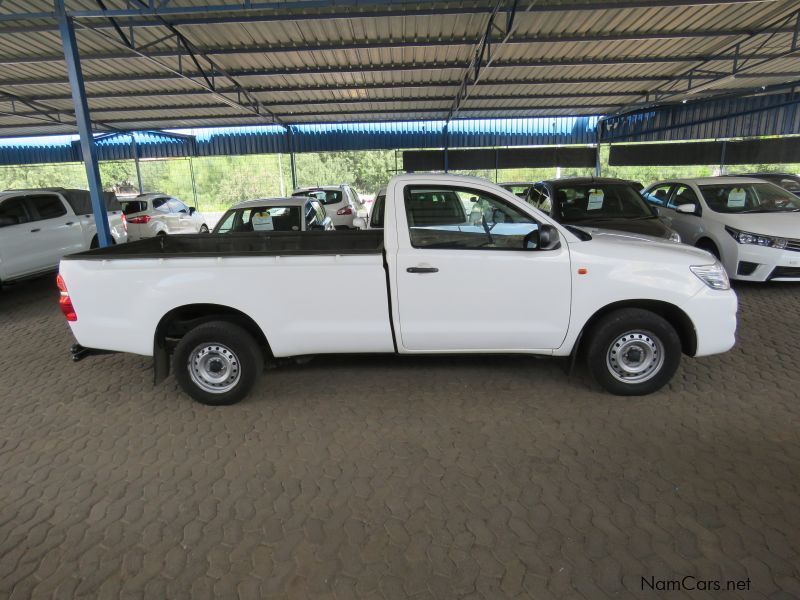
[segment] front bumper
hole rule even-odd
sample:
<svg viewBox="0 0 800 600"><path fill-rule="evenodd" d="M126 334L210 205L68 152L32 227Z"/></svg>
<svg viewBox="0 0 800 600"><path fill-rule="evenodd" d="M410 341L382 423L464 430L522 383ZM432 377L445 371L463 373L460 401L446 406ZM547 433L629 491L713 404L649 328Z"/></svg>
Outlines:
<svg viewBox="0 0 800 600"><path fill-rule="evenodd" d="M697 344L694 356L704 356L726 352L734 346L737 323L738 298L732 290L721 291L712 289L705 286L701 290L681 307L691 320L694 326Z"/></svg>
<svg viewBox="0 0 800 600"><path fill-rule="evenodd" d="M737 280L762 282L767 281L795 281L800 282L800 252L746 244L737 244L735 255L735 261L725 265L730 277Z"/></svg>

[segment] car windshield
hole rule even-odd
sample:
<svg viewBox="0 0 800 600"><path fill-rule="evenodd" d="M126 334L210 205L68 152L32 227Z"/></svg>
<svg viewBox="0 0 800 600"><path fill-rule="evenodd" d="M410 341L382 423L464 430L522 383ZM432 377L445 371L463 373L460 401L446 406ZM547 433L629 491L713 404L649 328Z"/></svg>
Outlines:
<svg viewBox="0 0 800 600"><path fill-rule="evenodd" d="M556 205L560 221L566 223L609 219L642 218L649 218L654 216L649 207L644 200L633 188L630 184L620 183L585 183L587 184L568 185L556 188L554 192L554 201Z"/></svg>
<svg viewBox="0 0 800 600"><path fill-rule="evenodd" d="M124 214L127 215L145 211L147 210L147 202L140 200L128 200L124 201L120 201Z"/></svg>
<svg viewBox="0 0 800 600"><path fill-rule="evenodd" d="M272 206L268 207L252 207L232 210L225 214L215 229L213 233L241 233L267 231L300 231L302 228L301 211L299 206Z"/></svg>
<svg viewBox="0 0 800 600"><path fill-rule="evenodd" d="M777 185L766 183L750 183L703 185L699 186L704 199L712 211L722 213L754 213L777 212L790 212L800 210L800 199Z"/></svg>
<svg viewBox="0 0 800 600"><path fill-rule="evenodd" d="M315 190L310 190L294 193L293 196L298 197L310 197L320 201L322 205L336 204L342 201L342 192L339 190L327 190L317 189Z"/></svg>
<svg viewBox="0 0 800 600"><path fill-rule="evenodd" d="M500 186L521 198L525 198L529 189L532 186L529 184L503 184Z"/></svg>

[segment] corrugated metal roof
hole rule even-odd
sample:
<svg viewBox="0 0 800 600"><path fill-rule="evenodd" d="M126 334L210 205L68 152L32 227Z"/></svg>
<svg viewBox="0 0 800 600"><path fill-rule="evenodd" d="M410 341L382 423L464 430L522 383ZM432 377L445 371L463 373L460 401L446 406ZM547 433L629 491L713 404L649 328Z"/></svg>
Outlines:
<svg viewBox="0 0 800 600"><path fill-rule="evenodd" d="M252 3L260 8L243 10L249 3L233 0L171 0L157 10L137 8L137 14L119 19L124 31L149 58L142 58L123 46L109 21L95 16L76 16L78 38L89 101L97 130L262 125L270 119L228 104L172 71L181 70L198 80L199 70L164 26L168 21L216 65L214 88L234 100L237 81L285 124L380 121L445 120L495 4L479 0L434 0L424 3L401 0L326 0ZM737 78L719 81L698 95L741 92L800 78L800 55L785 55L792 42L792 26L786 19L799 9L796 1L711 0L694 5L687 0L619 0L613 3L589 1L566 3L545 0L519 9L507 42L492 44L487 66L456 116L471 118L598 115L638 106L653 91L673 92L688 82L687 71L701 65L707 74L694 73L694 85L707 84L732 67L733 44L740 42L738 65L747 67ZM0 96L0 136L72 132L72 102L51 0L7 0L0 4L0 91L19 99L11 105ZM66 0L69 11L99 11L95 0ZM133 6L126 0L106 0L108 10L124 11ZM24 104L35 100L59 118L49 118ZM219 73L220 67L235 77L235 82ZM43 13L23 20L21 13Z"/></svg>

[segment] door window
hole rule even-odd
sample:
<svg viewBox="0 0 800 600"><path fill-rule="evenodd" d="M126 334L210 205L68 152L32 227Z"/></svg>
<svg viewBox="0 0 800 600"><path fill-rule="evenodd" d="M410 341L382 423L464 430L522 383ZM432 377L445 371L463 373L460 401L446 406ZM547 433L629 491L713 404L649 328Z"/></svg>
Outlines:
<svg viewBox="0 0 800 600"><path fill-rule="evenodd" d="M169 207L170 212L174 213L187 214L189 213L188 207L182 202L176 199L169 199L167 203Z"/></svg>
<svg viewBox="0 0 800 600"><path fill-rule="evenodd" d="M167 198L157 198L152 201L152 205L154 210L165 213L169 213L170 211L169 206L167 202Z"/></svg>
<svg viewBox="0 0 800 600"><path fill-rule="evenodd" d="M373 205L370 217L370 227L374 229L382 229L384 226L385 202L386 197L385 193L377 196Z"/></svg>
<svg viewBox="0 0 800 600"><path fill-rule="evenodd" d="M311 229L315 225L321 225L321 222L318 222L318 216L316 211L314 207L311 202L307 202L305 206L305 210L306 228Z"/></svg>
<svg viewBox="0 0 800 600"><path fill-rule="evenodd" d="M323 208L320 203L316 201L312 201L311 204L316 212L317 214L318 221L320 224L324 222L327 216L324 206Z"/></svg>
<svg viewBox="0 0 800 600"><path fill-rule="evenodd" d="M668 208L675 208L678 206L686 204L699 205L699 202L697 196L692 188L684 185L678 185L675 190L668 204Z"/></svg>
<svg viewBox="0 0 800 600"><path fill-rule="evenodd" d="M466 188L414 186L405 189L405 207L412 247L418 248L455 249L480 249L521 250L535 247L535 242L530 234L538 230L539 224L530 216L506 201L481 191Z"/></svg>
<svg viewBox="0 0 800 600"><path fill-rule="evenodd" d="M60 198L54 195L30 195L28 200L33 209L34 214L40 220L44 220L57 218L67 214L66 208Z"/></svg>
<svg viewBox="0 0 800 600"><path fill-rule="evenodd" d="M542 211L548 214L551 212L552 205L548 190L544 185L539 186L540 199L540 203L537 207Z"/></svg>
<svg viewBox="0 0 800 600"><path fill-rule="evenodd" d="M24 198L20 197L8 199L0 204L0 226L4 226L25 223L29 221L29 217Z"/></svg>
<svg viewBox="0 0 800 600"><path fill-rule="evenodd" d="M644 196L649 203L659 206L667 206L669 198L669 193L672 186L671 182L666 184L662 184L653 188L647 192Z"/></svg>

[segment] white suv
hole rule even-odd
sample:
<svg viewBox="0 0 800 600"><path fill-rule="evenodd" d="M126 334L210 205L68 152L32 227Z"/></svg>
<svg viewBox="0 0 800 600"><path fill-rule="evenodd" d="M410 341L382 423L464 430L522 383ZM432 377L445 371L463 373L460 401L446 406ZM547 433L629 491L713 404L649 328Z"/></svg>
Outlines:
<svg viewBox="0 0 800 600"><path fill-rule="evenodd" d="M365 207L355 191L349 185L340 185L338 186L323 186L298 188L293 192L292 196L303 196L315 198L322 204L336 229L350 229L355 228L354 221L358 211Z"/></svg>
<svg viewBox="0 0 800 600"><path fill-rule="evenodd" d="M204 218L194 207L190 207L176 198L160 193L142 194L134 198L120 201L128 221L128 233L130 241L153 237L158 235L192 233L208 233L209 229Z"/></svg>
<svg viewBox="0 0 800 600"><path fill-rule="evenodd" d="M671 227L679 233L684 243L706 250L720 259L731 278L752 281L800 281L800 198L778 186L759 179L740 177L709 177L711 178L679 179L655 183L642 192L646 200L655 206L662 216L669 218Z"/></svg>

